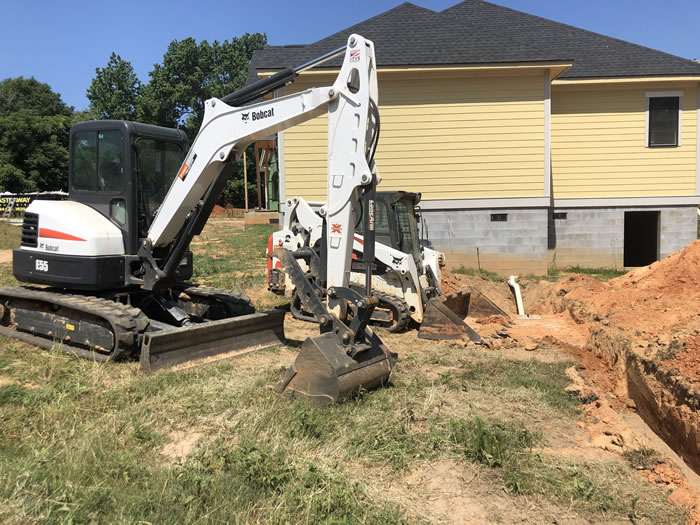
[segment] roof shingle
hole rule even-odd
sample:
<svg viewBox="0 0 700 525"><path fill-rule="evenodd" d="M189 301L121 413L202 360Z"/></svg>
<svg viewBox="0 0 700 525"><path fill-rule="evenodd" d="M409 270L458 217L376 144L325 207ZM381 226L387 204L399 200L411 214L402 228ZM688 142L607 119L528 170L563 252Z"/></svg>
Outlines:
<svg viewBox="0 0 700 525"><path fill-rule="evenodd" d="M377 49L377 66L441 65L528 62L571 61L574 65L563 74L561 78L582 78L679 75L700 75L700 64L683 58L480 0L466 0L439 13L407 2L309 45L285 46L270 46L255 52L251 61L248 82L257 79L256 70L280 69L287 66L296 66L345 44L350 34L357 33L373 41ZM340 67L341 57L320 66L334 68Z"/></svg>

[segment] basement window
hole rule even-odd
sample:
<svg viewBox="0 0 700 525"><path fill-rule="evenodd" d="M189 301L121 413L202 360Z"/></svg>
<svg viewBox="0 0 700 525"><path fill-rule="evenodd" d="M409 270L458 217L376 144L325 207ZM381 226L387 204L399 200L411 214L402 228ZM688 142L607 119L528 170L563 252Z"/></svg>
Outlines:
<svg viewBox="0 0 700 525"><path fill-rule="evenodd" d="M567 212L554 212L553 215L553 219L556 220L567 220Z"/></svg>
<svg viewBox="0 0 700 525"><path fill-rule="evenodd" d="M507 217L509 216L505 213L498 213L494 214L491 214L490 218L491 222L507 222Z"/></svg>
<svg viewBox="0 0 700 525"><path fill-rule="evenodd" d="M675 147L680 146L680 134L681 106L682 92L657 92L655 93L647 93L647 128L646 147Z"/></svg>

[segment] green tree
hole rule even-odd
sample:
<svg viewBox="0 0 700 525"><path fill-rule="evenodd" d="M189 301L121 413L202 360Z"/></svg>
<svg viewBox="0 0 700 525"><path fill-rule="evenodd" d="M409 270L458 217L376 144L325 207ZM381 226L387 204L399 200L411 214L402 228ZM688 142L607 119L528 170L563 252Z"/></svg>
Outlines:
<svg viewBox="0 0 700 525"><path fill-rule="evenodd" d="M18 77L0 81L0 190L16 192L35 191L47 191L67 188L68 154L68 133L74 109L66 105L61 99L60 95L52 91L48 85L31 78Z"/></svg>
<svg viewBox="0 0 700 525"><path fill-rule="evenodd" d="M26 110L38 116L50 116L59 115L70 116L74 109L65 104L58 93L53 92L49 85L38 81L32 77L28 79L21 76L16 78L10 78L0 81L0 118L21 110Z"/></svg>
<svg viewBox="0 0 700 525"><path fill-rule="evenodd" d="M102 68L96 68L96 75L87 91L87 97L90 101L90 110L95 117L101 119L136 120L141 84L134 71L130 62L124 60L118 55L112 53L106 67Z"/></svg>
<svg viewBox="0 0 700 525"><path fill-rule="evenodd" d="M222 97L244 85L247 77L248 65L253 52L266 44L266 35L258 33L247 34L223 42L215 41L211 44L205 40L199 43L192 38L171 42L163 58L162 64L156 64L150 74L150 81L143 89L142 106L142 115L147 122L172 127L182 127L192 139L202 123L204 111L204 102L211 97Z"/></svg>

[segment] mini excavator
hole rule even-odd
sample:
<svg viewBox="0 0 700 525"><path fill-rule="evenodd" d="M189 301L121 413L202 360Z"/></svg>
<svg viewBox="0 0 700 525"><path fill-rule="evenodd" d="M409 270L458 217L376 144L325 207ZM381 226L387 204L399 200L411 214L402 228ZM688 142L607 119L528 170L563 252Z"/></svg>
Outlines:
<svg viewBox="0 0 700 525"><path fill-rule="evenodd" d="M320 404L331 404L359 388L371 389L388 381L393 365L392 355L367 325L378 300L373 295L370 263L363 294L348 285L355 227L354 211L360 204L367 212L363 218L365 250L373 260L376 184L381 180L374 160L379 134L378 94L374 45L359 35L352 35L343 47L296 68L287 68L219 99L207 99L202 125L190 148L182 131L126 121L91 121L74 125L70 132L69 199L65 201L34 201L25 212L20 247L13 252L13 273L20 282L44 285L0 289L0 333L46 347L57 346L81 357L104 362L137 355L146 371L239 354L283 342L283 310L256 313L247 296L189 283L194 266L189 242L202 230L236 163L250 143L328 112L328 201L323 211L326 222L323 253L327 260L327 300L323 302L309 283L292 253L279 246L274 252L299 291L304 308L319 319L321 335L306 339L293 366L276 388L278 392L295 392ZM260 98L292 82L302 72L342 54L345 58L335 83L268 100Z"/></svg>

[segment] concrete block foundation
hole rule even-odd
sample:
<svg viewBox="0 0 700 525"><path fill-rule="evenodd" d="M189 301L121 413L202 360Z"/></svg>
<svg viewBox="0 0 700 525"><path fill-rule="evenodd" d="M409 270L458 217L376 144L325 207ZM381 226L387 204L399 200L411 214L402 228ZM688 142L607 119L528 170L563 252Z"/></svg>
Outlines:
<svg viewBox="0 0 700 525"><path fill-rule="evenodd" d="M635 250L641 244L656 242L655 257L659 260L683 248L697 237L697 206L684 206L630 207L471 209L424 209L422 213L422 239L428 246L445 252L448 267L478 267L503 274L545 274L550 266L561 268L573 266L625 268L625 250ZM647 212L641 215L655 219L655 227L633 222L639 215L627 212ZM626 220L628 238L625 244Z"/></svg>

